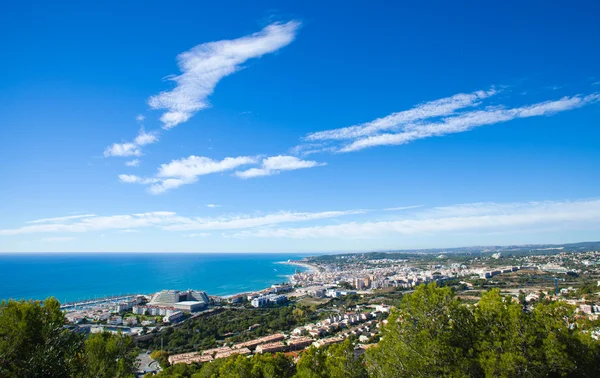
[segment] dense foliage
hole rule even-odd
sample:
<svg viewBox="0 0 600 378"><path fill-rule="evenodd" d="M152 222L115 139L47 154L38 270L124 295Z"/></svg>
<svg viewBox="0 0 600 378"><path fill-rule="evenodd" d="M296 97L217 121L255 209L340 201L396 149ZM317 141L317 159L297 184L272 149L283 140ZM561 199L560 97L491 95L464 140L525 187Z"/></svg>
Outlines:
<svg viewBox="0 0 600 378"><path fill-rule="evenodd" d="M577 318L573 307L561 302L540 301L532 305L525 306L514 298L502 296L498 290L485 291L477 305L467 305L454 296L453 289L432 284L419 286L412 294L405 295L392 312L382 330L382 337L378 344L368 349L364 355L358 356L351 340L325 348L312 347L301 353L298 361L294 363L293 357L282 353L248 356L234 356L203 364L166 366L166 353L155 351L152 356L163 361L165 368L157 378L207 378L265 378L286 377L311 378L416 377L560 377L600 377L600 343L592 337L590 330L599 326L583 317ZM99 334L85 338L64 328L64 317L56 300L50 298L44 302L3 302L0 306L0 377L131 377L135 362L135 351L130 338L119 335ZM298 307L289 306L280 308L224 310L224 316L201 316L169 332L168 352L173 352L171 345L181 349L180 339L187 346L212 345L217 335L232 334L231 340L262 335L303 323L317 314L308 315Z"/></svg>
<svg viewBox="0 0 600 378"><path fill-rule="evenodd" d="M577 322L572 307L560 302L536 304L533 309L526 311L520 303L502 295L496 289L485 293L476 307L469 307L460 302L449 288L440 288L434 284L419 286L413 294L405 296L400 305L390 316L379 345L368 350L366 360L370 375L377 377L423 377L446 376L499 377L540 377L549 376L600 377L600 344L591 337L583 322Z"/></svg>
<svg viewBox="0 0 600 378"><path fill-rule="evenodd" d="M249 358L245 356L235 356L200 365L177 364L166 369L154 377L159 378L278 378L282 377L309 378L367 378L367 373L361 358L356 358L354 354L354 347L348 339L346 342L326 348L310 348L302 354L296 366L292 358L281 353L273 354L258 354Z"/></svg>
<svg viewBox="0 0 600 378"><path fill-rule="evenodd" d="M295 373L295 366L293 360L281 353L273 354L255 355L249 358L245 356L234 356L227 358L215 360L214 362L202 364L202 366L196 365L177 364L166 369L153 377L160 378L232 378L236 377L253 378L265 378L292 377Z"/></svg>
<svg viewBox="0 0 600 378"><path fill-rule="evenodd" d="M18 378L39 377L96 377L100 378L133 376L135 365L135 353L131 338L122 335L100 334L91 335L87 340L82 336L65 328L65 318L56 299L50 298L43 302L35 301L3 301L0 305L0 377L14 377Z"/></svg>
<svg viewBox="0 0 600 378"><path fill-rule="evenodd" d="M240 308L225 309L221 312L203 315L185 322L176 328L169 327L162 332L154 335L152 339L138 342L139 347L159 349L162 341L166 350L175 353L199 349L207 349L217 346L217 340L223 341L236 342L267 335L280 331L289 330L317 319L312 309L289 306L256 309Z"/></svg>

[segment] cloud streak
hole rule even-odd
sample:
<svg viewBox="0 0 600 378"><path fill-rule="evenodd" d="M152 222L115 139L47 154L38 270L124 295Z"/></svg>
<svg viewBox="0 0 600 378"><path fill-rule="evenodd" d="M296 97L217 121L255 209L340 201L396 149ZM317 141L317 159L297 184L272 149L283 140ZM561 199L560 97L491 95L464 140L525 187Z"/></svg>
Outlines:
<svg viewBox="0 0 600 378"><path fill-rule="evenodd" d="M255 230L246 230L233 234L234 237L281 238L305 239L310 238L380 238L385 236L422 234L423 235L439 235L469 232L494 232L510 230L521 230L528 227L555 226L598 227L600 223L600 200L583 200L577 201L520 203L514 204L497 204L491 203L453 206L442 208L436 208L416 215L412 218L388 221L353 222L331 225L294 228L266 228Z"/></svg>
<svg viewBox="0 0 600 378"><path fill-rule="evenodd" d="M291 43L294 39L300 23L296 21L290 21L286 23L274 23L251 35L232 40L224 40L202 44L178 55L177 61L181 74L167 78L176 84L175 88L151 97L148 102L152 109L166 109L160 118L164 129L169 129L189 120L195 113L209 106L207 99L213 92L218 82L223 78L241 69L241 64L252 58L258 58L266 54L275 52Z"/></svg>
<svg viewBox="0 0 600 378"><path fill-rule="evenodd" d="M344 216L367 213L365 210L345 210L347 211L298 212L284 211L266 214L248 214L226 215L215 217L189 217L179 216L174 212L162 211L110 216L94 216L78 219L70 217L49 218L52 222L33 224L28 224L19 228L0 230L0 235L14 235L38 233L78 233L111 230L118 230L122 232L131 232L143 228L157 228L169 231L198 231L221 230L233 230L274 225L284 223L302 222L334 218Z"/></svg>
<svg viewBox="0 0 600 378"><path fill-rule="evenodd" d="M25 222L28 224L48 223L59 222L78 219L85 218L95 217L97 215L93 214L86 214L82 215L74 215L58 217L50 218L46 218Z"/></svg>
<svg viewBox="0 0 600 378"><path fill-rule="evenodd" d="M263 159L260 168L251 168L247 170L235 172L235 176L245 179L263 176L278 174L283 171L303 169L327 165L326 164L313 161L302 160L296 157L279 155Z"/></svg>
<svg viewBox="0 0 600 378"><path fill-rule="evenodd" d="M39 223L27 223L21 227L0 230L2 236L44 233L75 233L115 231L128 233L144 229L161 230L167 232L199 233L214 231L224 231L223 236L239 238L284 238L301 239L380 238L420 235L436 238L459 234L472 233L480 234L542 229L557 227L585 230L600 229L600 199L585 199L573 201L550 201L515 203L481 203L461 204L413 210L409 208L390 219L385 209L375 210L354 209L350 210L310 212L285 211L251 214L229 214L213 217L199 217L181 216L174 212L163 211L107 216L90 216L82 218L63 217L47 218ZM364 217L371 213L369 220L359 221L357 217ZM345 222L340 219L350 217Z"/></svg>
<svg viewBox="0 0 600 378"><path fill-rule="evenodd" d="M227 157L221 160L216 160L206 157L193 155L188 157L174 160L159 167L155 176L146 178L135 175L123 174L117 176L122 183L149 185L149 192L153 194L160 194L172 189L196 182L200 176L234 170L240 167L260 163L260 167L235 172L234 175L240 178L246 179L254 177L273 175L283 171L303 169L325 165L314 161L301 160L293 156L281 156L268 157L261 160L254 156Z"/></svg>
<svg viewBox="0 0 600 378"><path fill-rule="evenodd" d="M410 109L392 114L369 122L353 126L310 133L305 136L302 143L291 149L292 154L305 156L317 153L337 153L352 152L377 146L396 145L406 144L421 139L468 131L478 127L524 118L548 116L600 102L600 93L569 96L558 99L510 108L504 105L482 107L488 99L501 92L493 87L485 91L481 90L471 93L461 93L448 97L420 104Z"/></svg>
<svg viewBox="0 0 600 378"><path fill-rule="evenodd" d="M149 192L153 194L160 194L172 189L188 184L196 182L200 176L228 171L242 166L256 163L257 159L254 157L245 156L235 157L227 157L221 160L215 160L205 157L192 155L186 158L177 159L161 165L154 177L144 178L134 175L122 174L118 176L121 182L131 184L139 184L150 185Z"/></svg>
<svg viewBox="0 0 600 378"><path fill-rule="evenodd" d="M158 132L146 132L144 128L142 127L133 141L122 143L115 143L105 148L104 153L104 157L129 157L133 156L137 157L142 156L141 147L146 145L155 143L159 140L159 136ZM134 166L129 164L125 164L129 166Z"/></svg>
<svg viewBox="0 0 600 378"><path fill-rule="evenodd" d="M460 109L480 105L482 100L499 93L495 88L485 91L477 91L473 93L461 93L448 97L420 104L409 110L393 113L385 117L359 125L330 130L312 133L308 134L305 139L311 141L354 139L378 133L387 130L392 130L404 124L423 120L434 117L446 116L451 114Z"/></svg>
<svg viewBox="0 0 600 378"><path fill-rule="evenodd" d="M420 139L468 131L474 128L509 121L516 119L552 115L557 113L582 107L586 105L598 102L600 98L600 94L593 94L585 96L564 97L558 100L542 102L526 106L507 109L495 108L464 113L456 116L445 118L440 122L412 124L404 125L400 133L386 133L359 139L341 148L339 152L351 152L377 146L405 144Z"/></svg>

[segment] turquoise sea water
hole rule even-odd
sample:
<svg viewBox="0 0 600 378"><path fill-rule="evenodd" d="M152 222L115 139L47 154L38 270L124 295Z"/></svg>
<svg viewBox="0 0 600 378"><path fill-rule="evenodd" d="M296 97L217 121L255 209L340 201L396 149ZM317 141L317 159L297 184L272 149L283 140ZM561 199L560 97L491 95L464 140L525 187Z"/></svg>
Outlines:
<svg viewBox="0 0 600 378"><path fill-rule="evenodd" d="M43 299L52 295L64 303L83 299L130 293L151 293L164 289L191 289L204 290L210 295L230 295L242 292L257 290L286 281L288 276L304 268L278 263L292 259L299 259L305 256L296 254L179 254L175 253L153 254L133 253L125 254L0 254L0 299Z"/></svg>

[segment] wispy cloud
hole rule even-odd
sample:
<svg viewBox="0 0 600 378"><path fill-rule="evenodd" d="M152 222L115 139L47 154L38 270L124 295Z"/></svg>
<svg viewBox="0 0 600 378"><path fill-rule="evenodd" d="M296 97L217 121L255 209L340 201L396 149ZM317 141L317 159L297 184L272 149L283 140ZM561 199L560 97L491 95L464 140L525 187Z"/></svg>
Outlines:
<svg viewBox="0 0 600 378"><path fill-rule="evenodd" d="M142 155L141 147L149 144L156 143L159 139L159 135L157 131L151 132L146 132L143 126L138 133L135 139L131 142L119 143L115 143L107 147L104 151L104 156L107 157L115 156L119 157L138 156L138 157Z"/></svg>
<svg viewBox="0 0 600 378"><path fill-rule="evenodd" d="M209 208L216 208L221 207L221 205L215 204L206 204L205 206Z"/></svg>
<svg viewBox="0 0 600 378"><path fill-rule="evenodd" d="M166 109L161 118L164 129L168 129L188 120L197 112L209 106L207 97L212 94L217 83L223 78L239 70L244 62L276 51L292 42L300 25L298 21L292 21L285 23L274 23L255 33L238 39L204 43L178 55L177 60L181 74L167 78L177 83L173 90L163 92L149 99L149 106L154 109Z"/></svg>
<svg viewBox="0 0 600 378"><path fill-rule="evenodd" d="M276 156L265 158L261 161L256 157L249 156L227 157L221 160L216 160L206 157L193 155L186 158L177 159L160 166L156 174L152 177L144 178L136 175L122 174L118 176L119 180L124 183L131 183L149 185L149 192L153 194L160 194L183 185L194 183L200 176L228 171L244 166L261 163L261 167L235 172L235 176L246 179L253 177L272 175L288 170L295 170L325 165L325 163L302 160L292 156ZM214 205L206 207L218 207Z"/></svg>
<svg viewBox="0 0 600 378"><path fill-rule="evenodd" d="M130 161L125 162L125 165L131 167L135 167L139 166L140 162L140 160L139 159L135 159Z"/></svg>
<svg viewBox="0 0 600 378"><path fill-rule="evenodd" d="M144 179L136 175L122 174L118 176L119 180L124 183L144 183Z"/></svg>
<svg viewBox="0 0 600 378"><path fill-rule="evenodd" d="M141 114L138 114L136 117L136 121L139 122L143 122L145 120L145 116Z"/></svg>
<svg viewBox="0 0 600 378"><path fill-rule="evenodd" d="M582 107L600 101L600 94L578 95L564 97L557 100L552 100L510 108L504 105L482 107L490 97L495 96L499 91L493 88L488 90L457 94L452 96L420 104L411 109L399 112L365 123L353 126L310 133L304 138L304 142L292 149L292 153L305 156L316 153L352 152L376 146L405 144L421 139L468 131L477 127L510 121L515 119L550 115Z"/></svg>
<svg viewBox="0 0 600 378"><path fill-rule="evenodd" d="M19 228L0 230L0 235L12 235L38 233L67 232L72 233L77 233L93 231L134 229L138 228L155 226L179 222L184 218L178 217L174 212L148 212L144 213L125 215L103 216L97 216L74 220L66 220L62 222L58 222L28 225Z"/></svg>
<svg viewBox="0 0 600 378"><path fill-rule="evenodd" d="M354 139L378 133L382 131L395 129L404 124L423 120L434 117L446 116L451 114L460 109L479 105L483 99L495 95L498 91L493 88L486 91L479 91L472 93L462 93L418 105L411 109L391 114L385 117L359 125L330 130L312 133L308 134L305 139L310 141Z"/></svg>
<svg viewBox="0 0 600 378"><path fill-rule="evenodd" d="M46 218L25 222L28 224L49 223L59 222L84 218L94 217L97 215L93 214L84 214L82 215L75 215L65 216L50 218Z"/></svg>
<svg viewBox="0 0 600 378"><path fill-rule="evenodd" d="M158 133L156 132L147 132L142 128L135 139L134 142L136 145L141 146L154 143L158 141Z"/></svg>
<svg viewBox="0 0 600 378"><path fill-rule="evenodd" d="M104 156L107 157L115 156L122 157L137 156L141 156L142 154L141 150L137 144L129 142L124 143L115 143L107 147L104 151Z"/></svg>
<svg viewBox="0 0 600 378"><path fill-rule="evenodd" d="M397 207L393 207L382 209L385 211L401 211L413 209L418 208L424 207L421 205L412 205L410 206Z"/></svg>
<svg viewBox="0 0 600 378"><path fill-rule="evenodd" d="M600 94L592 94L585 96L564 97L558 100L542 102L526 106L507 109L495 108L474 111L443 119L441 122L414 124L405 125L401 132L393 134L387 133L359 139L340 149L341 152L350 152L376 146L405 144L420 139L467 131L477 127L499 123L521 118L552 115L560 112L582 107L600 100Z"/></svg>
<svg viewBox="0 0 600 378"><path fill-rule="evenodd" d="M517 203L475 203L427 208L416 211L403 211L392 219L379 220L378 215L358 222L356 216L363 218L370 214L381 210L365 210L361 209L334 211L308 212L284 211L262 214L229 214L213 217L198 217L180 216L174 212L162 211L110 216L92 216L78 219L65 217L50 218L64 220L22 225L17 228L0 230L0 236L41 233L74 233L115 231L122 232L134 232L141 229L148 228L172 232L196 232L200 234L216 230L226 231L225 236L271 238L377 238L407 235L428 235L432 237L441 237L458 233L490 233L518 231L557 227L583 230L600 228L600 199L585 199L573 201L548 201ZM340 223L342 217L349 217L350 221ZM309 227L301 225L308 223Z"/></svg>
<svg viewBox="0 0 600 378"><path fill-rule="evenodd" d="M313 161L302 160L296 157L279 155L263 159L260 168L251 168L247 170L234 172L236 176L244 179L262 176L266 176L280 173L281 171L303 169L326 165L326 163L321 163Z"/></svg>
<svg viewBox="0 0 600 378"><path fill-rule="evenodd" d="M380 237L394 235L411 235L416 234L439 235L460 232L494 232L510 230L521 230L527 228L545 226L554 226L579 228L600 227L600 200L581 200L579 201L554 201L507 204L497 204L493 203L451 206L443 208L442 214L437 214L439 209L434 209L418 214L413 218L388 221L353 222L331 225L293 228L265 228L241 231L231 235L237 237L292 238L363 238Z"/></svg>
<svg viewBox="0 0 600 378"><path fill-rule="evenodd" d="M192 230L221 230L240 229L258 227L284 223L301 222L339 217L348 215L365 214L366 210L349 210L345 211L328 211L311 213L307 212L293 212L285 211L263 215L249 215L247 214L223 216L215 218L194 218L175 224L164 226L165 230L189 231Z"/></svg>
<svg viewBox="0 0 600 378"><path fill-rule="evenodd" d="M178 187L196 182L199 176L222 172L235 169L241 166L256 163L257 159L254 157L245 156L237 157L227 157L222 160L214 160L207 157L195 156L194 155L184 158L175 160L160 166L155 176L150 178L143 178L138 176L125 174L119 175L119 180L125 183L134 183L150 185L149 190L153 194L159 194Z"/></svg>
<svg viewBox="0 0 600 378"><path fill-rule="evenodd" d="M95 231L114 230L122 232L133 232L141 228L157 228L170 231L198 231L221 230L231 230L267 226L285 223L303 222L323 219L327 219L356 214L365 214L366 210L346 210L344 211L302 212L283 211L265 214L243 214L225 215L217 217L188 217L180 216L173 212L162 211L110 216L92 216L80 219L70 218L51 218L55 219L65 219L60 222L33 224L26 225L18 228L0 230L0 235L13 235L37 233L48 233L61 232L78 233Z"/></svg>

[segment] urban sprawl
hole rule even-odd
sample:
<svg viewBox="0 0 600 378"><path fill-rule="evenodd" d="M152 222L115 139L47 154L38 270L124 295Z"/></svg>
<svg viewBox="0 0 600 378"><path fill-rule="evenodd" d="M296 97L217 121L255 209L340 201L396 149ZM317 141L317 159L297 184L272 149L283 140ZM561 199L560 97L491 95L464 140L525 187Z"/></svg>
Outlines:
<svg viewBox="0 0 600 378"><path fill-rule="evenodd" d="M311 304L321 315L318 320L288 330L237 342L228 342L228 335L222 335L217 347L205 349L198 348L181 353L170 353L168 360L169 364L188 363L204 363L234 355L247 355L279 352L296 353L312 345L319 347L340 342L350 337L355 340L357 354L377 343L379 330L386 320L394 293L409 293L415 286L435 282L439 285L451 285L463 299L476 303L480 292L496 286L526 307L543 298L552 301L564 301L575 306L579 316L597 320L600 313L600 307L596 297L585 296L582 290L584 279L600 277L600 251L572 253L557 249L535 250L524 253L497 252L491 253L456 253L422 254L380 253L356 255L335 255L314 257L284 263L301 266L304 270L291 276L289 282L273 286L257 292L244 293L225 297L211 296L201 290L164 290L151 295L137 294L65 304L66 317L72 328L83 333L111 332L128 334L141 339L150 335L160 335L165 329L178 326L200 316L215 315L224 309L243 308L247 309L279 307L295 303ZM340 305L337 300L351 297L369 298L365 303ZM144 372L160 370L158 364L143 367ZM594 281L595 292L600 291L600 281ZM600 331L595 331L594 338L599 338Z"/></svg>

